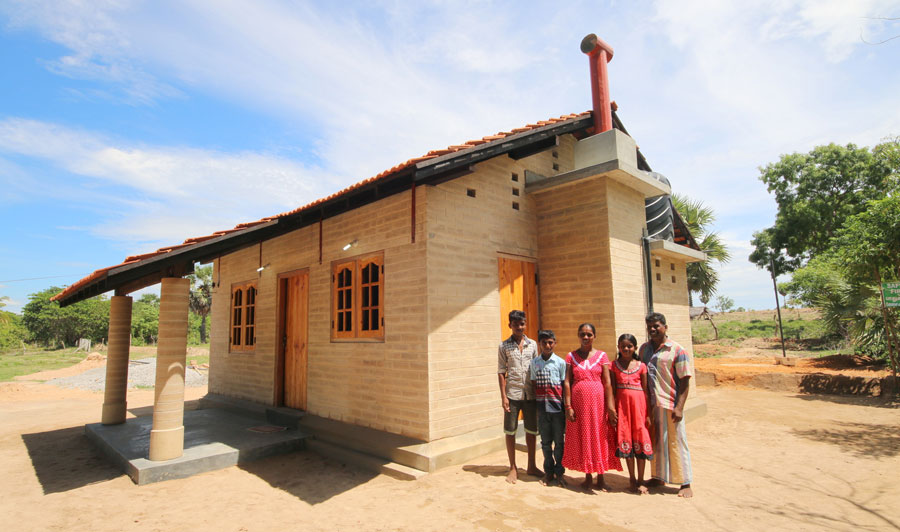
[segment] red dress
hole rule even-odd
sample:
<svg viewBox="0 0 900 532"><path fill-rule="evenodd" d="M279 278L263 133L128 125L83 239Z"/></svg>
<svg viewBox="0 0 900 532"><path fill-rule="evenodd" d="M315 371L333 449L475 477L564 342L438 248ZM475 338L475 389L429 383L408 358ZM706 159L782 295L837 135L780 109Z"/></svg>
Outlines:
<svg viewBox="0 0 900 532"><path fill-rule="evenodd" d="M606 354L599 350L586 360L571 352L566 357L566 365L572 368L573 378L571 393L572 406L575 414L575 422L566 421L565 445L562 465L567 469L590 473L602 473L609 470L622 470L621 464L615 453L616 448L614 429L609 426L602 377L602 367L611 365Z"/></svg>
<svg viewBox="0 0 900 532"><path fill-rule="evenodd" d="M647 414L646 396L641 385L641 375L647 374L647 366L639 361L638 366L628 371L621 368L618 358L612 365L613 382L616 387L616 402L618 419L616 456L623 458L651 459L653 452L652 441L645 423Z"/></svg>

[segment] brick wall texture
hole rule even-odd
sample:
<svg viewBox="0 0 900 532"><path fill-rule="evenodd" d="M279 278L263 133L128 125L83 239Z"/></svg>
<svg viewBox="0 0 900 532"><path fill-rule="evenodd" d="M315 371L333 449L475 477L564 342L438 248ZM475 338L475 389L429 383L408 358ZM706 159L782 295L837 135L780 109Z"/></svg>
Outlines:
<svg viewBox="0 0 900 532"><path fill-rule="evenodd" d="M431 441L502 423L496 369L501 318L497 259L501 256L538 263L540 326L556 330L561 356L577 346L576 326L583 321L593 322L599 331L596 346L614 356L616 336L626 331L644 339L645 287L640 238L644 223L642 195L615 181L597 177L535 193L525 193L525 169L548 177L573 169L575 138L564 136L557 147L517 161L503 155L476 165L474 173L434 186L416 187L415 243L411 242L411 195L408 190L322 222L322 259L319 263L319 226L312 225L216 259L212 315L210 392L276 405L278 274L301 269L309 271L308 412L320 416ZM330 335L332 262L375 252L384 253L384 341L332 341ZM233 284L258 280L256 348L252 351L229 352L230 289ZM676 284L654 283L656 307L669 317L670 334L688 348L690 343L684 263L676 264ZM359 243L345 252L342 247L353 239Z"/></svg>

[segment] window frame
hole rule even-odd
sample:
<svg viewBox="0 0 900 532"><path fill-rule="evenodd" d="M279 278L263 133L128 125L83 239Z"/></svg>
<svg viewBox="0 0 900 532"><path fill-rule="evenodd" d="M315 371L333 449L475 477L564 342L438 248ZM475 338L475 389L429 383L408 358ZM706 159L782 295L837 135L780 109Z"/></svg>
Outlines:
<svg viewBox="0 0 900 532"><path fill-rule="evenodd" d="M333 261L331 271L331 311L330 334L331 342L352 341L356 342L373 341L384 341L385 334L384 309L384 263L383 252L370 254ZM377 282L370 279L363 284L364 269L370 268L374 264L376 268ZM364 331L364 315L369 317L369 327ZM373 324L371 320L373 311L376 316ZM349 320L350 330L345 329ZM371 304L373 299L377 300L377 304ZM349 285L345 283L349 274ZM350 307L345 306L349 299ZM345 295L348 289L351 295Z"/></svg>
<svg viewBox="0 0 900 532"><path fill-rule="evenodd" d="M256 347L257 313L259 291L258 286L258 280L254 280L231 284L230 316L229 321L229 352L254 352ZM235 324L237 315L239 310L241 324ZM237 332L239 339L239 343L235 344L235 336ZM248 336L252 332L252 341L248 344ZM234 303L240 298L240 304Z"/></svg>

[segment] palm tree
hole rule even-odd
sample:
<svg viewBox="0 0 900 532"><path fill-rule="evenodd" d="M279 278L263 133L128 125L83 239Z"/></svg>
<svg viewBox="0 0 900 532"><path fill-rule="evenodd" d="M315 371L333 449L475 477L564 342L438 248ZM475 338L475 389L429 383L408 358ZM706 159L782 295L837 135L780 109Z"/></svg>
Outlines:
<svg viewBox="0 0 900 532"><path fill-rule="evenodd" d="M191 311L201 316L200 333L200 343L206 343L207 339L207 317L210 311L211 307L212 269L212 265L197 267L193 274L187 275L191 282L191 289L189 299L189 307Z"/></svg>
<svg viewBox="0 0 900 532"><path fill-rule="evenodd" d="M693 300L692 293L698 291L701 300L705 305L716 291L719 278L718 273L710 263L715 260L720 265L727 263L731 257L730 253L717 233L710 230L711 226L715 221L715 212L701 201L674 194L672 200L675 207L693 237L707 256L706 261L687 264L687 272L689 299L692 305Z"/></svg>
<svg viewBox="0 0 900 532"><path fill-rule="evenodd" d="M7 296L0 296L0 309L6 306L6 302L11 299ZM8 319L9 319L4 311L0 310L0 323L7 323Z"/></svg>

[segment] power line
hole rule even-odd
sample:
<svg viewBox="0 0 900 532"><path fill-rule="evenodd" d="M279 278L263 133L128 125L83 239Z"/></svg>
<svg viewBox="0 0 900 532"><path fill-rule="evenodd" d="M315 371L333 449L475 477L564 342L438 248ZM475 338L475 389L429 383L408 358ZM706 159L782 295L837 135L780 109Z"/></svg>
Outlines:
<svg viewBox="0 0 900 532"><path fill-rule="evenodd" d="M20 279L4 280L0 280L0 283L20 282L24 281L39 280L59 278L70 277L69 275L62 275L58 276L49 276L45 277L27 278Z"/></svg>

